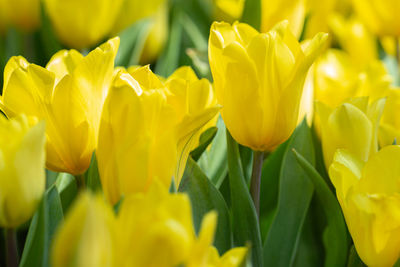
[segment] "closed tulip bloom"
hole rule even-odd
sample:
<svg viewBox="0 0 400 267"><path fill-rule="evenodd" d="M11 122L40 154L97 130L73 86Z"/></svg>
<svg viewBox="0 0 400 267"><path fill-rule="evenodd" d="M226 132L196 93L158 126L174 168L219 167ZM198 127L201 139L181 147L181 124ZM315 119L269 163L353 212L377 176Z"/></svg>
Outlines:
<svg viewBox="0 0 400 267"><path fill-rule="evenodd" d="M122 5L123 0L91 0L87 1L73 0L44 0L44 4L53 26L56 34L62 43L72 48L80 49L84 48L88 48L96 44L103 39L110 33Z"/></svg>
<svg viewBox="0 0 400 267"><path fill-rule="evenodd" d="M177 144L177 162L174 175L175 179L175 184L178 185L183 174L189 154L197 145L201 133L215 121L220 107L217 102L213 88L210 82L206 79L199 79L191 68L186 66L178 68L174 73L163 82L150 70L148 66L139 68L133 67L128 69L130 75L146 88L156 88L166 94L167 98L167 102L175 111L177 121L175 126L176 130Z"/></svg>
<svg viewBox="0 0 400 267"><path fill-rule="evenodd" d="M322 48L327 38L326 34L319 34L302 46L290 31L287 21L278 24L268 33L259 33L247 24L237 23L231 24L215 22L211 28L209 43L209 59L218 101L222 105L221 114L227 127L235 140L243 145L259 151L273 150L277 146L285 141L292 133L297 124L299 105L305 78L308 70Z"/></svg>
<svg viewBox="0 0 400 267"><path fill-rule="evenodd" d="M385 103L385 99L380 99L369 105L368 104L368 97L361 97L359 98L349 99L348 102L344 103L333 109L320 102L316 102L316 111L320 118L321 140L324 160L326 168L328 169L333 159L334 154L337 149L347 149L363 161L367 161L370 155L377 152L378 148L378 131L379 123Z"/></svg>
<svg viewBox="0 0 400 267"><path fill-rule="evenodd" d="M400 89L392 89L388 91L388 94L379 130L379 143L381 147L393 144L393 143L400 144L400 118L399 114L400 106Z"/></svg>
<svg viewBox="0 0 400 267"><path fill-rule="evenodd" d="M336 189L336 193L340 204L350 233L353 239L355 247L359 256L367 266L376 267L386 267L393 266L398 259L400 254L400 179L400 170L398 162L400 161L400 146L388 146L371 156L369 160L365 162L349 152L345 150L338 150L335 154L333 162L329 170L329 174L332 182Z"/></svg>
<svg viewBox="0 0 400 267"><path fill-rule="evenodd" d="M14 1L6 0L0 0L0 23L3 24L0 28L8 26L13 26L17 28L27 32L32 31L36 29L40 26L40 0L12 0Z"/></svg>
<svg viewBox="0 0 400 267"><path fill-rule="evenodd" d="M271 30L276 24L283 20L288 20L290 24L289 23L289 27L293 34L299 39L301 33L303 29L306 10L306 0L267 0L262 0L261 3L262 10L261 13L261 32L267 32Z"/></svg>
<svg viewBox="0 0 400 267"><path fill-rule="evenodd" d="M1 167L0 174L0 226L6 228L15 228L30 219L34 213L43 195L45 188L45 123L42 121L35 124L33 118L29 118L24 115L21 115L9 120L0 115L0 163Z"/></svg>
<svg viewBox="0 0 400 267"><path fill-rule="evenodd" d="M45 68L29 63L22 57L14 57L9 60L4 72L4 85L3 94L0 99L2 108L8 117L12 117L21 112L46 120L47 125L46 129L47 145L47 167L53 171L66 172L76 175L84 173L90 164L91 157L97 143L97 136L102 108L112 79L115 55L119 44L119 39L115 38L92 51L85 57L74 50L67 51L63 50L54 55Z"/></svg>
<svg viewBox="0 0 400 267"><path fill-rule="evenodd" d="M51 258L52 266L57 267L85 267L89 266L108 267L112 267L116 266L116 254L115 247L116 239L115 235L116 227L115 217L111 206L105 203L100 195L94 196L87 192L85 192L77 198L60 227L57 231L52 244Z"/></svg>
<svg viewBox="0 0 400 267"><path fill-rule="evenodd" d="M167 191L172 179L176 163L176 147L175 126L176 122L174 110L169 106L164 92L140 84L128 73L124 70L120 70L116 76L104 106L99 133L98 146L96 152L99 165L100 176L104 192L109 201L115 205L122 195L148 191L155 178L159 179Z"/></svg>
<svg viewBox="0 0 400 267"><path fill-rule="evenodd" d="M372 31L378 35L385 36L393 36L400 37L400 22L398 18L398 14L400 13L400 2L396 0L352 0L354 8L358 15L369 28Z"/></svg>
<svg viewBox="0 0 400 267"><path fill-rule="evenodd" d="M214 8L214 16L216 20L221 20L231 22L231 23L237 20L239 20L242 16L243 11L245 2L245 0L213 0Z"/></svg>

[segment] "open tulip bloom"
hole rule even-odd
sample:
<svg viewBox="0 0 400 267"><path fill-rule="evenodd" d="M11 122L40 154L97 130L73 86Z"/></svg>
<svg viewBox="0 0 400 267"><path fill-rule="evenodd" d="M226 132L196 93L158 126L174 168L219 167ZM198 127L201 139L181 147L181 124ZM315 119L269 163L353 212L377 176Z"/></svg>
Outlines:
<svg viewBox="0 0 400 267"><path fill-rule="evenodd" d="M400 2L396 0L273 0L85 0L0 0L0 158L0 266L15 267L274 267L301 266L316 267L400 266L400 145Z"/></svg>

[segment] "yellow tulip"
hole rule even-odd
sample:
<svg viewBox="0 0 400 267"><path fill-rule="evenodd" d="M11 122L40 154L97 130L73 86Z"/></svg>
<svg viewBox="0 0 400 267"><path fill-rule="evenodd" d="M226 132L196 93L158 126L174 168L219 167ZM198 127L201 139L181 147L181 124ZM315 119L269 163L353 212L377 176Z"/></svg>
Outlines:
<svg viewBox="0 0 400 267"><path fill-rule="evenodd" d="M287 22L278 23L269 33L259 33L247 24L237 23L231 24L214 22L211 28L209 43L209 59L218 101L222 105L221 114L227 127L235 140L241 144L259 151L272 150L290 136L297 124L300 100L305 79L308 69L318 55L327 38L326 34L319 34L311 41L301 46L290 30Z"/></svg>
<svg viewBox="0 0 400 267"><path fill-rule="evenodd" d="M1 168L0 173L0 226L7 228L15 228L28 220L33 214L43 195L45 188L45 122L40 122L34 125L34 119L21 115L9 120L0 115L0 164Z"/></svg>
<svg viewBox="0 0 400 267"><path fill-rule="evenodd" d="M198 79L193 70L189 67L180 67L169 77L163 83L147 66L139 68L133 66L127 70L135 80L136 79L144 88L156 88L166 94L168 104L172 106L176 114L177 122L176 126L177 148L178 153L177 164L174 175L175 179L175 184L178 185L183 174L189 154L197 145L200 134L211 124L215 122L220 107L217 103L213 88L207 79Z"/></svg>
<svg viewBox="0 0 400 267"><path fill-rule="evenodd" d="M347 52L356 64L365 65L374 60L379 59L378 54L377 39L357 18L353 17L346 19L338 14L330 18L329 25L333 32L342 48Z"/></svg>
<svg viewBox="0 0 400 267"><path fill-rule="evenodd" d="M378 35L385 36L393 36L400 37L400 22L398 18L398 14L400 13L400 2L396 0L353 0L354 8L358 15L369 28L372 31Z"/></svg>
<svg viewBox="0 0 400 267"><path fill-rule="evenodd" d="M386 95L387 90L390 88L391 78L382 62L378 61L372 61L362 68L352 60L348 54L340 50L330 49L317 60L314 66L314 89L315 99L333 108L339 105L349 98L363 96L370 96L370 100L373 101Z"/></svg>
<svg viewBox="0 0 400 267"><path fill-rule="evenodd" d="M288 20L290 24L290 29L297 38L299 38L302 32L304 24L305 15L306 7L305 0L272 0L262 0L261 3L262 10L261 15L261 32L267 32L271 30L277 23L283 20Z"/></svg>
<svg viewBox="0 0 400 267"><path fill-rule="evenodd" d="M242 16L243 11L245 2L245 0L213 0L214 8L214 16L216 20L220 20L227 21L231 23L237 20L240 20Z"/></svg>
<svg viewBox="0 0 400 267"><path fill-rule="evenodd" d="M57 52L45 68L29 63L22 57L14 57L10 59L5 68L4 75L4 85L3 94L0 99L2 108L8 117L12 117L19 113L25 113L30 116L35 116L46 121L47 125L46 131L47 141L47 167L52 170L60 172L66 172L76 175L84 173L90 164L91 157L97 143L97 136L102 108L112 79L115 54L118 48L119 38L114 38L91 52L85 57L74 50Z"/></svg>
<svg viewBox="0 0 400 267"><path fill-rule="evenodd" d="M111 206L105 203L101 196L94 196L87 192L79 196L68 213L65 220L57 231L52 244L51 258L52 266L57 267L85 267L89 266L108 267L112 267L116 266L116 253L115 249L116 243L116 221Z"/></svg>
<svg viewBox="0 0 400 267"><path fill-rule="evenodd" d="M220 257L217 250L213 247L212 248L211 246L209 254L210 253L208 260L208 266L219 267L227 267L242 266L244 261L245 261L247 252L247 248L243 247L240 247L234 248L228 251Z"/></svg>
<svg viewBox="0 0 400 267"><path fill-rule="evenodd" d="M114 80L103 110L96 153L98 161L101 180L105 194L111 203L115 203L119 200L121 195L147 191L155 178L159 179L167 189L171 183L176 163L175 115L173 109L167 105L167 100L164 92L140 84L128 73L124 70L120 70Z"/></svg>
<svg viewBox="0 0 400 267"><path fill-rule="evenodd" d="M361 97L359 98L353 98L333 109L320 102L316 103L316 111L320 119L321 137L323 155L326 168L328 169L333 159L334 154L337 149L347 149L363 161L367 161L370 155L378 151L378 131L379 123L385 103L385 99L380 99L368 106L368 97Z"/></svg>
<svg viewBox="0 0 400 267"><path fill-rule="evenodd" d="M400 170L398 162L400 161L400 146L388 146L371 156L366 163L356 156L345 150L338 150L335 154L333 162L329 170L331 180L336 189L336 193L340 204L350 233L353 239L358 254L365 264L372 267L385 267L393 266L399 257L400 253L400 179Z"/></svg>
<svg viewBox="0 0 400 267"><path fill-rule="evenodd" d="M400 89L391 89L388 94L380 126L379 133L379 143L381 147L393 144L395 142L398 144L400 141L400 119L399 115L400 105Z"/></svg>
<svg viewBox="0 0 400 267"><path fill-rule="evenodd" d="M329 21L331 18L331 16L337 12L338 13L346 15L350 12L351 8L351 4L349 0L326 0L322 1L318 0L307 0L307 11L306 9L307 17L307 23L304 34L306 38L310 38L319 32L329 32Z"/></svg>
<svg viewBox="0 0 400 267"><path fill-rule="evenodd" d="M207 79L198 79L193 70L189 67L182 67L178 69L166 80L165 85L167 89L167 102L173 107L176 112L178 121L177 128L177 136L178 140L177 147L179 157L178 160L175 175L177 186L179 183L184 171L189 153L198 145L198 141L201 133L213 124L215 125L220 107L217 102L212 85Z"/></svg>
<svg viewBox="0 0 400 267"><path fill-rule="evenodd" d="M92 0L88 1L72 0L44 0L45 7L57 35L61 42L70 47L78 49L88 48L96 44L103 39L110 33L122 5L123 0Z"/></svg>
<svg viewBox="0 0 400 267"><path fill-rule="evenodd" d="M2 28L4 29L8 26L14 26L24 31L32 31L36 29L40 26L40 0L0 0L0 33Z"/></svg>
<svg viewBox="0 0 400 267"><path fill-rule="evenodd" d="M112 30L112 35L117 35L123 30L139 20L146 18L150 19L149 32L144 45L143 51L139 60L140 64L152 63L158 57L165 45L168 35L168 4L166 0L153 0L149 1L135 0L123 0L123 4Z"/></svg>

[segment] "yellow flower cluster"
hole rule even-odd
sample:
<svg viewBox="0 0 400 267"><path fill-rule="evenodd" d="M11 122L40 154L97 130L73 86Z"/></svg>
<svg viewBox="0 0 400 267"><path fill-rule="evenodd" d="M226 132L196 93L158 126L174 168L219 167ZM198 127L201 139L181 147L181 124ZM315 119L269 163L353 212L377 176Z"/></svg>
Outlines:
<svg viewBox="0 0 400 267"><path fill-rule="evenodd" d="M194 232L191 207L189 198L184 194L168 194L160 183L155 183L147 194L130 195L124 200L115 216L111 206L105 203L101 196L94 196L89 193L82 194L73 207L63 226L59 231L54 242L52 257L53 266L61 267L66 266L145 266L154 267L195 266L220 267L239 266L246 258L247 248L233 248L220 257L217 251L212 245L216 224L217 216L215 212L210 212L204 216L198 236Z"/></svg>

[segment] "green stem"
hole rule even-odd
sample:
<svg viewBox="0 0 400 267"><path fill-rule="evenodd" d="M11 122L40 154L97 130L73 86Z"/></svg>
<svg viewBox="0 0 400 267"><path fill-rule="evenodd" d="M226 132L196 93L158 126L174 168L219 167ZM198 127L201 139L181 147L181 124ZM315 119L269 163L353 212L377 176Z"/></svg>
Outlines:
<svg viewBox="0 0 400 267"><path fill-rule="evenodd" d="M253 165L252 170L251 182L250 187L250 192L253 200L257 215L259 216L259 212L260 192L261 176L263 161L264 156L264 152L258 151L254 151Z"/></svg>
<svg viewBox="0 0 400 267"><path fill-rule="evenodd" d="M85 178L84 174L79 174L81 175L75 175L76 182L77 184L78 190L82 191L86 189L86 185Z"/></svg>
<svg viewBox="0 0 400 267"><path fill-rule="evenodd" d="M16 233L14 229L9 228L5 230L6 248L7 262L7 266L10 267L18 267L19 262L19 258L18 254L17 245Z"/></svg>
<svg viewBox="0 0 400 267"><path fill-rule="evenodd" d="M396 54L396 59L398 66L399 68L400 66L400 46L399 39L398 37L394 37Z"/></svg>

